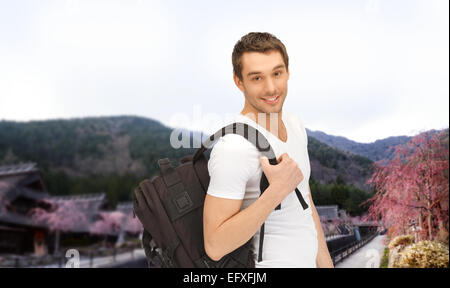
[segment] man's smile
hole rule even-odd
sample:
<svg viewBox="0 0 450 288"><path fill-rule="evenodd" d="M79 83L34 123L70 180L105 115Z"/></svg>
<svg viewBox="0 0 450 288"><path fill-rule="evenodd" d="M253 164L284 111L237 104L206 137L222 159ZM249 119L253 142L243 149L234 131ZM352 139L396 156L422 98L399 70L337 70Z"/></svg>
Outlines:
<svg viewBox="0 0 450 288"><path fill-rule="evenodd" d="M270 104L276 104L279 100L280 96L274 96L276 97L266 98L262 98L265 103Z"/></svg>

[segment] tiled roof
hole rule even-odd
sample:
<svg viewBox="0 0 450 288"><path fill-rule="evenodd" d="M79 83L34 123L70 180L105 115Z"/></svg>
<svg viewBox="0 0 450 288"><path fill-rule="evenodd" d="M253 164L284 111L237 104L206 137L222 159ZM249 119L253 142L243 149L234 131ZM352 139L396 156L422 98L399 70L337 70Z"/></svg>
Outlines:
<svg viewBox="0 0 450 288"><path fill-rule="evenodd" d="M0 177L11 175L20 174L39 171L36 167L36 163L19 163L21 164L8 165L0 166Z"/></svg>
<svg viewBox="0 0 450 288"><path fill-rule="evenodd" d="M14 174L12 173L7 175L5 174L0 177L0 201L2 198L11 202L15 199L20 196L38 201L44 198L49 196L43 187L41 178L37 170L27 170L33 173ZM37 189L36 190L35 186L42 187Z"/></svg>
<svg viewBox="0 0 450 288"><path fill-rule="evenodd" d="M96 193L92 194L88 194L72 195L54 196L51 196L49 199L56 202L63 201L88 201L95 202L100 201L104 201L106 196L105 193Z"/></svg>
<svg viewBox="0 0 450 288"><path fill-rule="evenodd" d="M125 202L121 202L117 204L116 210L124 213L125 214L131 213L133 210L133 203L132 201L129 201Z"/></svg>
<svg viewBox="0 0 450 288"><path fill-rule="evenodd" d="M48 198L51 201L57 203L55 204L66 202L73 202L77 207L86 217L88 221L87 225L81 225L83 224L75 225L71 231L72 232L89 232L90 225L92 225L98 218L98 214L107 206L106 193L97 193L95 194L83 194L79 195L59 196L52 196Z"/></svg>

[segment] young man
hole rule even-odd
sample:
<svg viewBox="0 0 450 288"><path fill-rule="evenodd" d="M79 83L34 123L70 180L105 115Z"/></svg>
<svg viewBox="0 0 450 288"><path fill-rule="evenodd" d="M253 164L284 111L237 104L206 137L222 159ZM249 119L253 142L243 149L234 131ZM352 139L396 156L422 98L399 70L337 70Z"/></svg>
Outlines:
<svg viewBox="0 0 450 288"><path fill-rule="evenodd" d="M209 257L216 261L245 243L253 237L253 244L256 254L259 247L259 229L265 221L265 231L262 261L254 263L256 267L333 267L317 212L313 203L309 187L310 166L307 148L307 135L301 120L294 114L281 110L287 95L287 83L289 78L288 57L285 47L280 40L268 33L249 33L241 38L235 45L232 56L235 83L245 96L245 104L240 114L236 116L235 121L244 122L258 129L268 140L278 159L278 165L270 165L267 158L261 158L260 153L253 144L240 135L228 134L218 140L211 152L208 167L211 179L204 205L204 239L206 251ZM262 195L259 187L262 171L266 176L270 185ZM304 211L294 191L297 186L309 207ZM281 210L275 209L281 202Z"/></svg>

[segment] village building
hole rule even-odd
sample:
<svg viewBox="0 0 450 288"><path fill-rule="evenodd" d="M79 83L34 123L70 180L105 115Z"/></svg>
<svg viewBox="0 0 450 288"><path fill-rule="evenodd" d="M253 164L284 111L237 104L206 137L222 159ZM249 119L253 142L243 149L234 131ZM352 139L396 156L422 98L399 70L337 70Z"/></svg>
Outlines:
<svg viewBox="0 0 450 288"><path fill-rule="evenodd" d="M30 252L45 253L45 236L47 232L45 225L36 224L28 215L31 209L38 207L49 208L44 199L49 197L43 182L39 171L34 163L25 163L14 165L0 166L0 253L23 253Z"/></svg>
<svg viewBox="0 0 450 288"><path fill-rule="evenodd" d="M40 172L35 163L20 163L22 164L0 166L0 253L15 254L25 254L44 255L58 250L60 246L75 247L92 244L106 237L115 241L121 234L124 239L131 235L135 237L139 234L140 230L135 221L129 220L133 210L132 202L119 203L116 210L112 210L107 201L105 193L61 196L54 196L49 194L45 186ZM43 221L37 221L36 217L30 213L36 208L40 208L44 211L51 212L59 208L58 212L65 216ZM118 213L121 219L118 225L118 229L101 229L105 218Z"/></svg>

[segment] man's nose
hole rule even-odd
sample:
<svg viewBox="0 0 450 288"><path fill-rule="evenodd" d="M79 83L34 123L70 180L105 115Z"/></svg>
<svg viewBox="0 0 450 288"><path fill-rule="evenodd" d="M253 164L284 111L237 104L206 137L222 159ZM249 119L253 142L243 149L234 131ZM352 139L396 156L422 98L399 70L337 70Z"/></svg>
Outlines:
<svg viewBox="0 0 450 288"><path fill-rule="evenodd" d="M266 94L271 96L275 96L276 94L276 87L274 82L275 81L269 78L266 82Z"/></svg>

